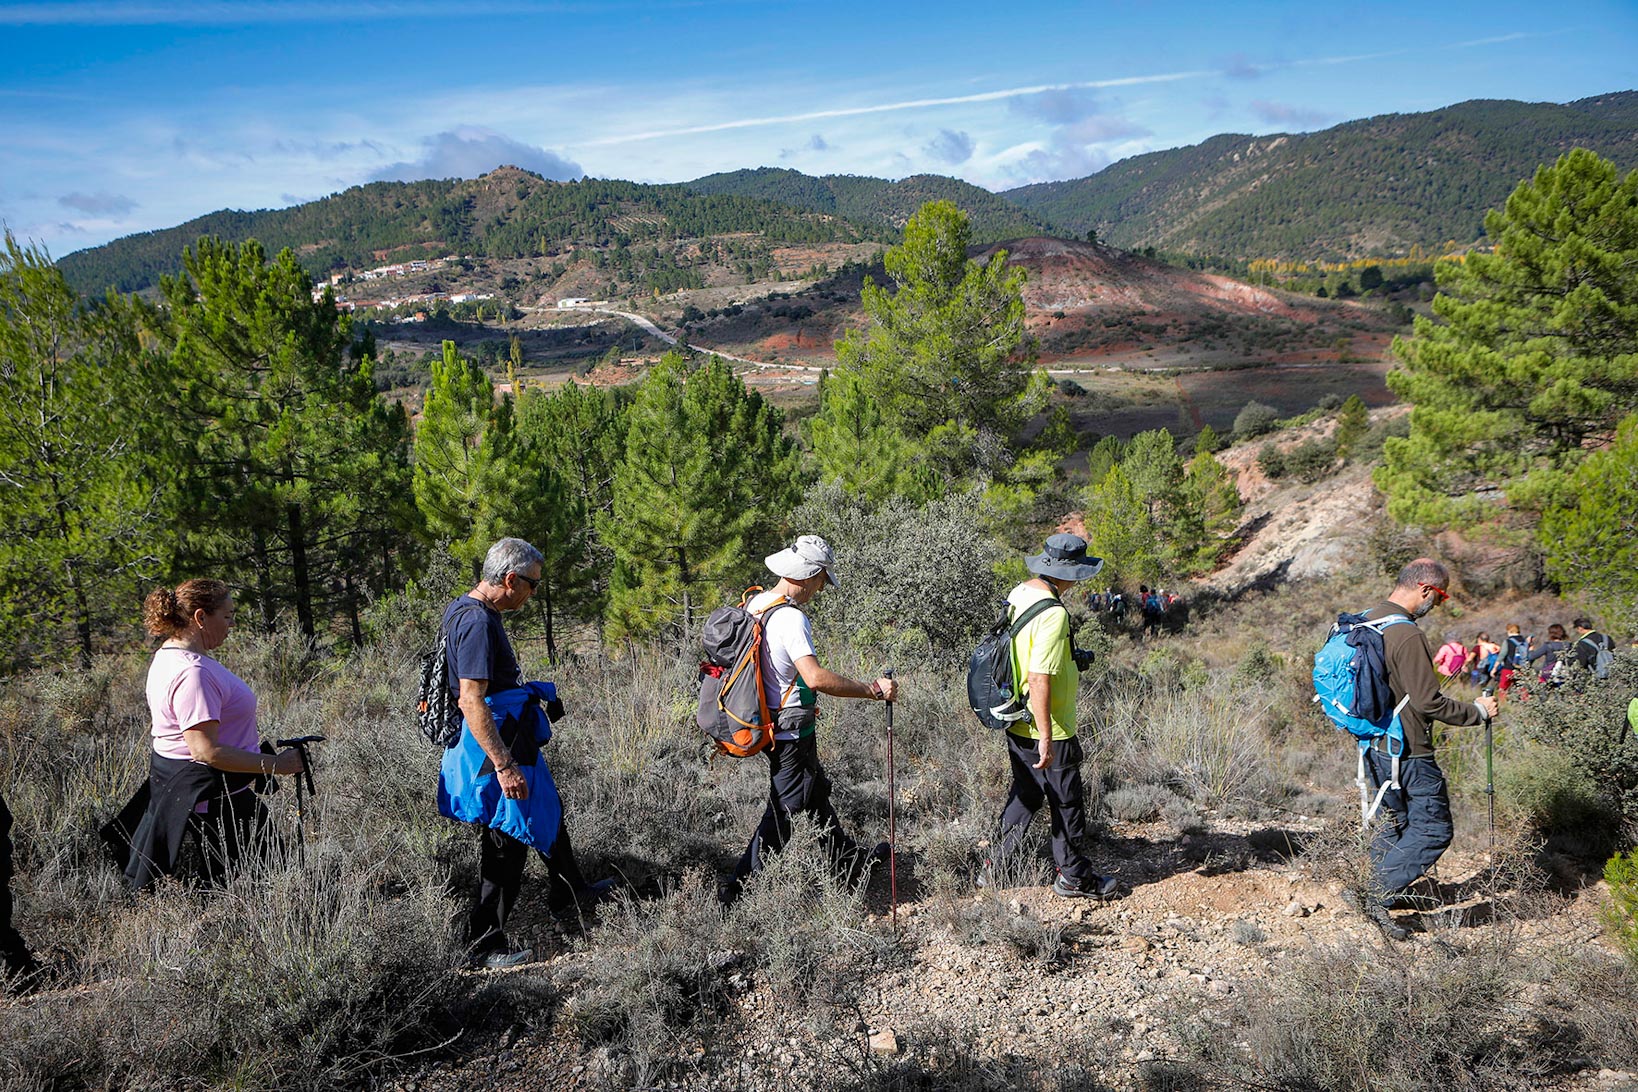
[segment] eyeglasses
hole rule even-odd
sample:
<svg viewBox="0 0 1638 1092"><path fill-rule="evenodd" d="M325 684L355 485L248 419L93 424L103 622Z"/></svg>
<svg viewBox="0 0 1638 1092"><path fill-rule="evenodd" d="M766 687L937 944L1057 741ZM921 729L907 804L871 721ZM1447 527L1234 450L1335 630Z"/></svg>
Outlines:
<svg viewBox="0 0 1638 1092"><path fill-rule="evenodd" d="M1424 583L1420 586L1426 591L1433 591L1438 597L1436 602L1442 603L1450 598L1449 593L1444 589L1434 585Z"/></svg>
<svg viewBox="0 0 1638 1092"><path fill-rule="evenodd" d="M536 590L541 578L532 578L515 571L511 574L528 583L531 592Z"/></svg>

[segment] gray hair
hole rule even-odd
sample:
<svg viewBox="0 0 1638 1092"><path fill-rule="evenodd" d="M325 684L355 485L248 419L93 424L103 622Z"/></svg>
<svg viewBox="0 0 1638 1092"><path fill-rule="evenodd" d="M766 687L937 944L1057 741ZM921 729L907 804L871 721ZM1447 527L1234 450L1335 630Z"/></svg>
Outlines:
<svg viewBox="0 0 1638 1092"><path fill-rule="evenodd" d="M543 564L543 554L534 546L521 538L509 537L496 541L488 551L482 569L482 581L494 585L502 585L507 575L514 572L522 573L531 566Z"/></svg>
<svg viewBox="0 0 1638 1092"><path fill-rule="evenodd" d="M1396 587L1401 589L1416 588L1423 584L1444 588L1448 587L1450 579L1448 570L1437 561L1427 558L1418 558L1405 565L1398 575Z"/></svg>

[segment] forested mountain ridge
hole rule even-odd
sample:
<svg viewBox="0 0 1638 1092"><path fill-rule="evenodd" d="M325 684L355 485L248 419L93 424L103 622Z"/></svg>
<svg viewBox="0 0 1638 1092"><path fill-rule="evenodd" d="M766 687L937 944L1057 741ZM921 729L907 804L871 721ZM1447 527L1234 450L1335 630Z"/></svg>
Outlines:
<svg viewBox="0 0 1638 1092"><path fill-rule="evenodd" d="M773 245L892 239L888 230L861 227L837 218L751 196L695 193L680 185L648 185L600 178L558 183L514 167L502 167L477 179L371 183L290 208L254 211L222 210L167 229L133 235L65 256L57 264L80 291L95 294L111 287L128 293L155 285L162 274L176 272L182 248L209 234L233 242L257 238L271 255L289 247L311 273L447 254L500 258L547 256L569 246L663 246L677 240L741 233L756 234Z"/></svg>
<svg viewBox="0 0 1638 1092"><path fill-rule="evenodd" d="M1308 134L1219 135L1197 145L1135 156L1082 179L1037 184L1006 191L1004 197L1078 235L1094 229L1100 239L1121 247L1152 246L1238 258L1326 259L1407 254L1413 245L1433 250L1448 242L1467 245L1482 236L1484 211L1500 205L1519 181L1577 145L1600 153L1625 170L1638 166L1638 92L1623 91L1562 104L1479 99L1424 113L1380 115Z"/></svg>
<svg viewBox="0 0 1638 1092"><path fill-rule="evenodd" d="M842 175L811 176L788 168L763 167L708 175L684 184L698 194L728 194L761 198L797 208L839 216L859 224L887 228L897 232L925 202L948 199L969 216L975 242L986 243L1027 236L1060 234L1050 222L987 190L961 180L939 175L915 175L896 181L866 176Z"/></svg>

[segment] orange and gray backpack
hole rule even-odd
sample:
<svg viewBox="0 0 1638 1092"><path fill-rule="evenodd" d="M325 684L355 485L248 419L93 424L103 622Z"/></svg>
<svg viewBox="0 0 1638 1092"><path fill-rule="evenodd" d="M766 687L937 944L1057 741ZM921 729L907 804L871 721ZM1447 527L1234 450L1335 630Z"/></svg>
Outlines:
<svg viewBox="0 0 1638 1092"><path fill-rule="evenodd" d="M768 708L763 682L763 648L765 619L775 610L792 605L783 595L755 613L746 607L752 597L764 589L755 585L747 590L737 606L723 606L710 613L701 631L701 644L706 657L700 666L700 689L697 722L715 743L720 752L735 757L751 756L773 746L777 717Z"/></svg>

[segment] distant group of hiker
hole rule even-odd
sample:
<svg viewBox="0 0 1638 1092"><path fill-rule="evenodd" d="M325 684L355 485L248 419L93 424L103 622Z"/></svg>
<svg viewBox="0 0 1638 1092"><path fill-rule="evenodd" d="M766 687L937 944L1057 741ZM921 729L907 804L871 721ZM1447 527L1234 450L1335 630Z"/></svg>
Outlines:
<svg viewBox="0 0 1638 1092"><path fill-rule="evenodd" d="M1152 632L1162 624L1169 613L1182 604L1182 597L1172 591L1158 587L1141 585L1133 603L1129 602L1124 592L1116 586L1090 592L1087 596L1088 607L1095 613L1108 612L1117 624L1123 624L1134 604L1140 615L1146 632Z"/></svg>
<svg viewBox="0 0 1638 1092"><path fill-rule="evenodd" d="M471 961L486 968L515 967L534 956L505 933L531 851L547 866L552 905L586 908L609 896L619 881L586 877L571 845L562 799L542 750L563 710L553 683L526 680L501 619L530 600L542 577L543 555L527 541L506 537L489 548L476 586L446 606L437 649L423 668L422 729L444 746L436 791L441 814L479 829L479 880L468 922ZM1375 878L1366 898L1352 900L1391 939L1408 935L1390 914L1451 843L1453 831L1447 784L1434 752L1431 723L1476 727L1497 716L1497 700L1488 692L1467 702L1443 693L1443 680L1478 663L1486 681L1540 660L1575 657L1594 670L1613 645L1581 618L1574 644L1555 625L1539 649L1509 626L1506 642L1435 654L1416 622L1449 597L1449 572L1424 557L1405 565L1387 598L1360 615L1343 615L1315 662L1316 700L1358 739L1362 819L1384 816L1369 849ZM258 796L270 778L302 773L307 759L300 746L276 750L259 739L254 692L213 656L234 625L233 593L221 580L196 579L151 593L144 605L145 627L160 640L146 678L151 744L148 780L103 834L117 850L129 884L138 890L175 871L191 838L204 882L219 885L252 843L267 813ZM1065 594L1104 568L1077 535L1058 533L1024 561L1031 577L1010 590L997 631L1007 705L974 710L990 727L1003 727L1010 784L994 838L976 880L983 887L1014 875L1033 819L1044 804L1049 811L1054 893L1065 898L1115 899L1122 891L1117 876L1096 872L1088 852L1076 702L1080 674L1092 655L1076 648ZM805 535L764 559L774 586L752 589L736 611L754 639L749 656L768 739L742 753L766 754L769 798L760 821L718 894L728 904L787 842L798 816L812 821L837 877L853 885L893 852L886 842L864 849L842 830L816 740L819 695L892 703L900 692L892 676L855 680L820 665L806 606L826 589L839 587L834 552L821 537ZM0 946L9 975L33 977L39 966L12 925L10 816L0 800ZM701 666L719 677L702 690L702 719L712 701L729 713L724 696L743 663Z"/></svg>
<svg viewBox="0 0 1638 1092"><path fill-rule="evenodd" d="M1467 646L1459 637L1452 637L1443 643L1434 655L1434 665L1446 679L1465 678L1473 686L1493 687L1500 692L1507 692L1539 662L1534 674L1539 683L1557 686L1564 682L1570 662L1602 678L1607 676L1609 661L1616 649L1612 637L1596 630L1588 619L1579 617L1572 622L1578 636L1572 641L1561 624L1555 623L1548 627L1545 641L1538 645L1534 634L1523 635L1518 624L1508 624L1502 643L1493 642L1488 632L1477 632L1473 646Z"/></svg>

